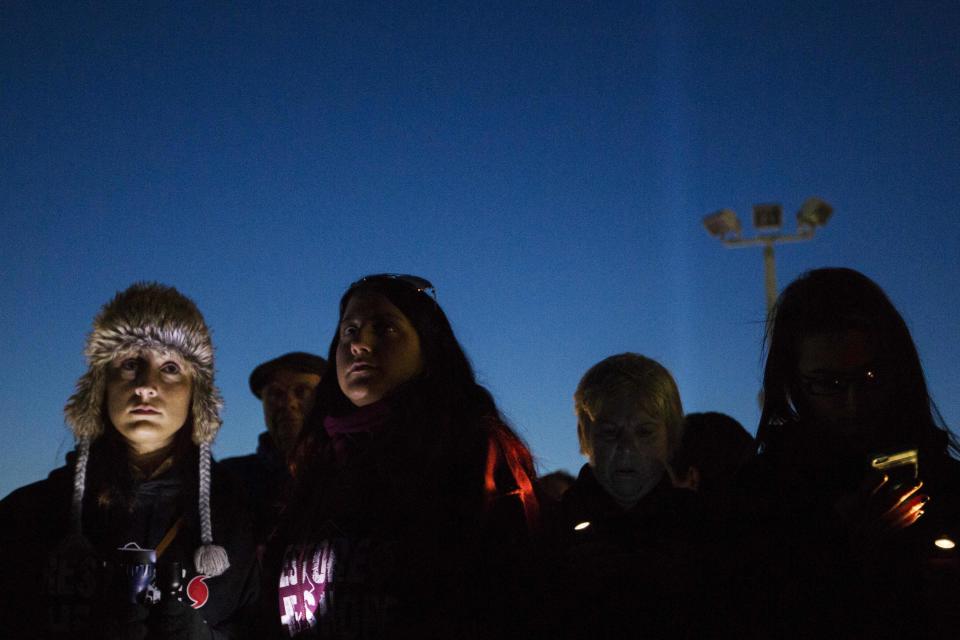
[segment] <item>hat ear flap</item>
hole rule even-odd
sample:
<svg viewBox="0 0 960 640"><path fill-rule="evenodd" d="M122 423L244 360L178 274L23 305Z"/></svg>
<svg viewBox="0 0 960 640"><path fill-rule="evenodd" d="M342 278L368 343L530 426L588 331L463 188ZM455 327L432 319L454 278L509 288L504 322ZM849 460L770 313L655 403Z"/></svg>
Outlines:
<svg viewBox="0 0 960 640"><path fill-rule="evenodd" d="M103 417L103 404L105 400L105 370L101 367L92 367L78 380L75 393L70 397L64 409L66 421L78 440L86 438L92 441L101 435L104 430Z"/></svg>
<svg viewBox="0 0 960 640"><path fill-rule="evenodd" d="M201 374L195 376L192 397L193 430L192 437L195 444L212 444L221 425L219 414L223 405L223 401L219 391L212 383L210 377Z"/></svg>

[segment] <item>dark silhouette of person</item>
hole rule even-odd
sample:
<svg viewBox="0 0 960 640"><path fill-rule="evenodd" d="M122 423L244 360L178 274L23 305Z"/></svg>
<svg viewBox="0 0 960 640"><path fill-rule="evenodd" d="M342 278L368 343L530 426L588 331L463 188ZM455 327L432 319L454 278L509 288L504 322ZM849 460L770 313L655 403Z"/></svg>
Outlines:
<svg viewBox="0 0 960 640"><path fill-rule="evenodd" d="M262 403L266 431L259 435L257 450L252 454L224 459L220 463L221 467L234 475L244 484L254 522L254 535L260 552L276 524L282 498L290 477L287 460L303 427L305 418L313 408L316 388L326 368L326 361L320 356L303 352L291 352L258 365L249 376L249 389Z"/></svg>
<svg viewBox="0 0 960 640"><path fill-rule="evenodd" d="M759 455L747 465L740 477L741 499L730 525L740 527L743 566L741 632L758 637L956 637L960 581L956 552L939 548L960 533L960 465L949 455L958 449L931 400L915 345L905 322L880 287L861 273L846 268L825 268L805 273L782 292L768 319L762 413L758 431ZM877 457L907 450L918 452L918 475L876 471L870 464Z"/></svg>
<svg viewBox="0 0 960 640"><path fill-rule="evenodd" d="M667 369L652 359L631 352L608 357L589 369L579 383L574 398L581 452L589 458L572 486L562 496L560 506L547 525L544 566L545 618L543 625L555 637L609 637L682 638L698 629L703 616L693 615L701 605L703 580L697 540L702 531L699 495L673 486L670 475L670 462L682 439L683 413L677 385Z"/></svg>
<svg viewBox="0 0 960 640"><path fill-rule="evenodd" d="M755 453L756 445L754 438L737 420L725 414L716 412L688 413L684 420L684 429L682 442L673 459L674 485L709 494L724 492L733 482L739 470Z"/></svg>

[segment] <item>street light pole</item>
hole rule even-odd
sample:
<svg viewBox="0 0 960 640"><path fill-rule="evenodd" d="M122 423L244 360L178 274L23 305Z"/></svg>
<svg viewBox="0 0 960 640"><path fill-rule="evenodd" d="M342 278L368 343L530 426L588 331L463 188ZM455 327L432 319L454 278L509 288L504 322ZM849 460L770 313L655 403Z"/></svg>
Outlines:
<svg viewBox="0 0 960 640"><path fill-rule="evenodd" d="M806 200L797 215L798 226L796 232L792 234L779 233L782 223L782 208L777 204L762 204L753 206L753 224L758 233L754 238L741 238L741 223L732 209L724 209L704 218L703 223L709 233L719 239L726 248L738 248L756 246L763 246L766 307L768 315L775 304L777 293L774 245L779 243L808 241L813 238L817 227L824 226L833 213L833 207L822 199L811 197Z"/></svg>
<svg viewBox="0 0 960 640"><path fill-rule="evenodd" d="M763 249L765 274L766 309L768 316L776 301L777 293L775 263L773 241L765 243L764 250Z"/></svg>

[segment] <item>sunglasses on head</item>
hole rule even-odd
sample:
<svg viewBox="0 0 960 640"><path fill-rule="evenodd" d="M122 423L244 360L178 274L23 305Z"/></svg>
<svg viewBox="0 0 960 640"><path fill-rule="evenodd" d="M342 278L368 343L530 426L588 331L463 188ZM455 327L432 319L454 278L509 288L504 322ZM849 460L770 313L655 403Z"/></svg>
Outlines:
<svg viewBox="0 0 960 640"><path fill-rule="evenodd" d="M379 281L393 281L402 283L409 286L419 292L429 295L436 303L437 299L436 292L434 285L426 279L415 275L406 274L402 274L382 273L384 274L375 274L366 276L352 283L350 289L355 288L363 284Z"/></svg>

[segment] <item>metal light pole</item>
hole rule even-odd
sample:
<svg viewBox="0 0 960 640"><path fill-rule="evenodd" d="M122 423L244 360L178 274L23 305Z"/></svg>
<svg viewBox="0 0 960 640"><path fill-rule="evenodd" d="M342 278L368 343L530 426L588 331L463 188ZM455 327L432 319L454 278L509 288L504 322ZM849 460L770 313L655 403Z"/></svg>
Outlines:
<svg viewBox="0 0 960 640"><path fill-rule="evenodd" d="M759 204L753 206L753 225L757 232L754 238L741 238L741 224L735 212L730 209L723 209L707 216L703 220L703 224L710 234L720 239L724 246L735 248L754 246L763 246L766 301L767 314L772 309L777 297L774 245L778 243L797 242L811 240L814 236L816 228L824 226L832 215L833 207L820 198L812 197L806 200L797 214L798 227L794 234L779 233L782 226L782 207L778 204Z"/></svg>

